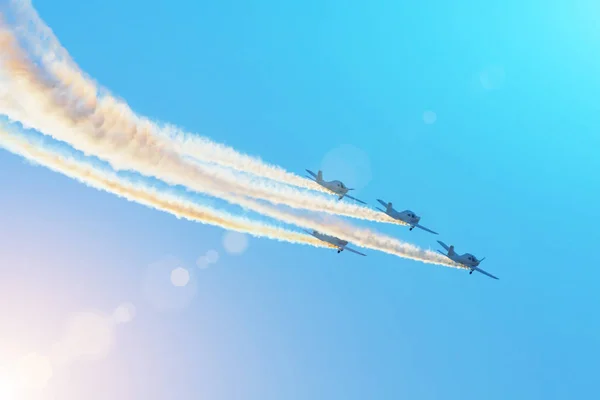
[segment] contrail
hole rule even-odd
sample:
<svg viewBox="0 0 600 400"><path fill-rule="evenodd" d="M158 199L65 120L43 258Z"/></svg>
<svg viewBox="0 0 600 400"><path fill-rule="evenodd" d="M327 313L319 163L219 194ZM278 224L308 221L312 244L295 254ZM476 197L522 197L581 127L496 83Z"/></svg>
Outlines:
<svg viewBox="0 0 600 400"><path fill-rule="evenodd" d="M203 206L193 202L184 200L179 196L172 194L161 192L145 184L128 180L108 171L103 171L90 164L46 147L39 140L37 143L22 132L15 134L0 123L0 146L13 153L97 189L112 193L118 196L154 209L170 213L176 217L211 225L260 237L299 244L306 244L318 247L332 247L320 241L304 234L238 217Z"/></svg>
<svg viewBox="0 0 600 400"><path fill-rule="evenodd" d="M374 221L398 224L396 220L376 210L340 202L315 194L306 193L289 187L268 185L265 180L248 178L220 168L212 168L189 162L174 150L167 139L153 134L153 124L146 119L133 116L127 119L128 108L111 97L105 97L97 102L93 113L81 112L83 102L72 98L40 71L38 67L30 62L18 46L10 31L0 31L0 49L3 54L4 71L11 77L6 86L13 84L9 94L27 110L28 119L21 122L43 133L70 144L80 151L93 153L107 160L117 169L139 170L130 164L134 158L138 161L143 158L153 169L144 169L155 176L160 169L163 174L168 170L171 176L158 178L174 183L182 184L202 192L212 189L211 195L220 197L218 190L265 200L275 205L284 205L292 207ZM14 110L2 103L2 113L15 120ZM81 136L81 131L93 133Z"/></svg>
<svg viewBox="0 0 600 400"><path fill-rule="evenodd" d="M322 232L342 238L363 247L381 251L386 253L427 263L450 266L457 266L439 254L434 252L424 250L414 246L369 230L361 229L348 225L343 226L338 223L330 223L321 222L287 213L259 203L243 198L232 195L225 195L220 196L233 204L237 204L267 216L281 220L308 229L316 229Z"/></svg>
<svg viewBox="0 0 600 400"><path fill-rule="evenodd" d="M41 19L29 0L11 0L12 6L10 11L18 27L27 27L27 29L19 29L19 33L32 45L30 51L43 62L56 78L73 89L80 98L85 98L90 105L94 104L94 98L99 92L103 92L104 96L112 96L108 90L101 88L78 67L52 31ZM279 182L304 188L329 193L325 189L311 181L288 171L280 167L265 162L259 158L243 154L228 146L214 142L206 138L186 132L172 125L168 124L157 130L157 133L169 138L180 152L210 162L231 168L239 171L250 172L255 175Z"/></svg>
<svg viewBox="0 0 600 400"><path fill-rule="evenodd" d="M161 192L144 184L128 180L73 157L51 149L41 141L33 140L24 133L8 133L12 131L0 123L0 146L11 152L92 187L112 193L131 201L190 220L250 234L257 237L263 237L293 243L306 244L318 247L331 248L335 247L307 235L234 216L208 208L184 199L177 195ZM420 249L414 246L364 230L358 230L351 226L334 226L298 217L292 222L308 228L317 228L322 231L336 233L354 231L348 238L358 245L390 254L434 264L454 266L436 253ZM264 211L267 215L272 213L267 206L262 210L259 205L258 211Z"/></svg>
<svg viewBox="0 0 600 400"><path fill-rule="evenodd" d="M29 64L10 46L6 46L8 35L3 35L0 39L9 57L3 63L18 79L15 87L24 86L17 93L17 101L21 101L28 114L34 116L23 120L14 109L5 106L5 113L10 117L32 126L42 132L72 145L79 150L96 155L106 160L118 169L126 169L148 174L171 183L182 184L195 190L225 199L233 204L237 204L277 219L308 228L313 227L323 232L343 238L363 247L369 248L428 263L451 266L456 266L437 253L423 250L417 247L368 230L346 229L328 224L323 224L274 209L232 194L241 192L246 195L245 189L227 187L230 182L214 182L207 178L202 170L185 164L179 156L170 151L160 140L136 127L122 127L114 133L93 127L101 127L107 123L112 126L122 122L103 119L90 124L88 116L78 121L78 114L70 118L53 100L52 93L48 93L49 86L32 72L33 66ZM93 133L90 135L82 135L82 131Z"/></svg>
<svg viewBox="0 0 600 400"><path fill-rule="evenodd" d="M43 22L28 2L22 2L15 8L18 24L31 29L16 28L19 34L27 39L30 51L40 58L49 73L61 82L62 93L54 94L55 100L60 101L63 106L72 107L75 102L78 109L75 114L81 119L85 116L92 116L104 128L114 129L118 127L132 129L140 128L179 154L191 155L204 161L211 162L279 182L325 192L325 189L311 181L287 172L281 168L268 164L249 156L241 154L231 148L185 132L171 125L160 127L155 123L135 115L125 102L114 98L107 89L102 88L77 67L49 28ZM279 185L274 186L266 181L248 178L231 173L223 169L212 169L211 173L216 178L245 189L245 195L268 201L276 205L284 204L291 207L386 223L402 224L384 214L366 207L337 201L328 196L319 196L297 190L293 188Z"/></svg>

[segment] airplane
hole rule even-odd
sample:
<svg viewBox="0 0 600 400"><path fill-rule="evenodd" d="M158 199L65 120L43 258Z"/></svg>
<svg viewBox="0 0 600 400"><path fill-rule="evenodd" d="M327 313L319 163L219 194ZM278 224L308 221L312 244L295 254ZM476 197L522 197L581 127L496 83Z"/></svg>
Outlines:
<svg viewBox="0 0 600 400"><path fill-rule="evenodd" d="M336 247L338 254L345 250L364 256L367 255L347 247L348 242L346 241L329 235L323 234L315 230L311 231L305 230L304 231L320 240L328 243Z"/></svg>
<svg viewBox="0 0 600 400"><path fill-rule="evenodd" d="M444 255L453 261L462 265L470 269L469 274L473 274L473 271L477 271L494 279L498 280L499 278L496 277L477 267L486 258L484 257L478 261L476 257L469 253L465 253L461 255L456 253L453 245L448 246L441 241L437 242L447 250L447 254L439 250L437 251Z"/></svg>
<svg viewBox="0 0 600 400"><path fill-rule="evenodd" d="M322 172L320 169L317 174L307 169L306 170L312 177L307 176L307 178L312 180L321 186L333 193L338 195L338 201L345 197L352 199L358 202L366 205L366 203L347 194L348 191L355 190L347 187L342 182L338 180L328 181L324 181L323 178Z"/></svg>
<svg viewBox="0 0 600 400"><path fill-rule="evenodd" d="M433 234L438 235L438 233L431 230L419 224L421 218L414 213L410 210L405 210L401 212L396 211L393 207L391 202L387 203L380 199L376 199L387 209L384 210L380 208L376 207L376 209L380 211L397 220L399 220L411 226L409 230L413 231L414 226Z"/></svg>

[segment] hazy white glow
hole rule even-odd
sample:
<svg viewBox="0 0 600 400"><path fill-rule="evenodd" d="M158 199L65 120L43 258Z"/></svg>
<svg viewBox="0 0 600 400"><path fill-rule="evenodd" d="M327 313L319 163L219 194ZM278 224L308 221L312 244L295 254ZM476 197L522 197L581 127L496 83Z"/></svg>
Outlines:
<svg viewBox="0 0 600 400"><path fill-rule="evenodd" d="M213 264L217 262L219 258L219 253L215 250L209 250L205 255L206 258L209 263Z"/></svg>
<svg viewBox="0 0 600 400"><path fill-rule="evenodd" d="M134 305L130 303L123 303L117 307L113 313L113 318L116 323L125 323L129 322L135 317L136 309Z"/></svg>
<svg viewBox="0 0 600 400"><path fill-rule="evenodd" d="M423 112L423 120L425 123L426 124L433 124L436 122L437 118L437 117L436 113L430 110Z"/></svg>
<svg viewBox="0 0 600 400"><path fill-rule="evenodd" d="M66 333L62 340L55 345L53 349L52 359L54 364L68 364L78 359L96 360L104 358L108 354L112 347L114 340L114 320L109 316L101 313L93 312L79 312L71 315L67 324Z"/></svg>
<svg viewBox="0 0 600 400"><path fill-rule="evenodd" d="M3 399L10 400L22 400L17 398L17 394L16 385L14 379L10 377L0 377L0 399L5 400Z"/></svg>
<svg viewBox="0 0 600 400"><path fill-rule="evenodd" d="M17 387L24 391L38 391L42 389L46 386L53 375L53 369L50 361L47 357L34 353L30 353L20 359L16 366L15 383Z"/></svg>
<svg viewBox="0 0 600 400"><path fill-rule="evenodd" d="M223 239L223 245L225 249L228 253L235 254L241 254L247 249L248 245L248 240L247 235L236 232L225 232Z"/></svg>
<svg viewBox="0 0 600 400"><path fill-rule="evenodd" d="M505 72L503 68L499 66L491 66L483 70L479 75L480 82L483 88L487 90L494 90L499 88L504 82L505 76Z"/></svg>

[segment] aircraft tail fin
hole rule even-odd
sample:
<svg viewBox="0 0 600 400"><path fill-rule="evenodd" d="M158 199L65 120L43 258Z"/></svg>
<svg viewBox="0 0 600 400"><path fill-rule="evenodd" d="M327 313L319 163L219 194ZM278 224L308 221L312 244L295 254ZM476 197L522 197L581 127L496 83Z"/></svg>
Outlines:
<svg viewBox="0 0 600 400"><path fill-rule="evenodd" d="M449 256L455 254L454 251L454 246L452 245L449 246L443 242L439 240L437 242L448 252L447 255Z"/></svg>
<svg viewBox="0 0 600 400"><path fill-rule="evenodd" d="M385 207L387 213L391 212L391 211L393 207L391 202L385 202L384 200L378 199L376 200Z"/></svg>
<svg viewBox="0 0 600 400"><path fill-rule="evenodd" d="M322 181L323 179L323 175L321 170L319 170L317 174L317 177L316 178L318 182Z"/></svg>

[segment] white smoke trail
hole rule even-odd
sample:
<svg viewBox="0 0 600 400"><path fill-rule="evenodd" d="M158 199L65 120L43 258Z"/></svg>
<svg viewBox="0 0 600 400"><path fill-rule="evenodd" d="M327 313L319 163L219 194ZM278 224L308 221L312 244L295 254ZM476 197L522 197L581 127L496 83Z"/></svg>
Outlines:
<svg viewBox="0 0 600 400"><path fill-rule="evenodd" d="M99 85L77 66L52 31L41 19L29 0L11 0L11 14L15 20L15 24L21 36L25 37L36 57L40 58L48 70L63 83L72 88L82 97L90 99L101 93L105 96L113 97L109 91ZM203 160L270 179L278 182L327 193L327 190L307 179L285 170L281 167L266 163L259 158L243 154L230 147L184 131L172 125L167 125L162 129L157 129L157 133L162 134L174 141L179 151ZM134 115L124 101L116 100L128 109L129 113Z"/></svg>
<svg viewBox="0 0 600 400"><path fill-rule="evenodd" d="M13 2L15 23L19 34L26 42L28 49L41 60L47 71L60 81L62 92L54 95L64 101L66 106L72 106L76 103L78 117L94 115L97 119L114 121L113 124L131 129L142 128L147 134L151 134L164 145L181 154L192 155L202 160L225 166L283 183L327 192L325 189L311 181L285 171L281 168L267 164L257 159L240 153L231 148L185 132L171 125L161 127L146 119L136 116L124 101L116 99L109 91L101 87L79 69L51 31L39 17L29 2ZM300 191L289 187L271 184L263 180L251 179L231 173L223 169L211 169L214 178L226 181L230 184L244 187L246 195L268 201L276 205L284 204L291 207L386 223L403 224L384 214L366 207L334 200L329 196L325 197ZM108 125L112 130L116 126Z"/></svg>
<svg viewBox="0 0 600 400"><path fill-rule="evenodd" d="M390 237L385 236L365 229L361 229L348 225L343 225L339 222L334 223L330 222L321 222L311 219L284 212L262 204L243 198L239 198L233 195L224 195L222 197L233 204L237 204L255 211L267 216L300 226L309 229L316 229L324 233L336 236L349 241L363 247L381 251L390 254L427 263L450 266L456 266L443 256L437 253L421 249L417 247Z"/></svg>
<svg viewBox="0 0 600 400"><path fill-rule="evenodd" d="M237 217L224 212L215 210L184 199L180 196L155 189L147 184L126 179L106 170L101 170L87 162L80 160L44 145L42 141L36 140L22 132L16 132L0 123L0 146L11 152L54 171L60 173L96 189L107 191L125 199L142 204L151 208L169 213L179 218L216 226L260 237L293 243L311 245L317 247L331 247L316 239L304 234L273 226L241 217Z"/></svg>
<svg viewBox="0 0 600 400"><path fill-rule="evenodd" d="M28 118L16 116L13 105L0 104L2 113L58 140L65 141L84 153L90 152L108 161L117 169L140 170L139 165L133 165L144 159L146 173L175 184L182 184L201 192L224 198L219 192L234 193L266 200L273 204L297 207L300 201L303 208L319 212L323 211L353 217L383 222L398 223L383 213L366 208L325 199L316 195L308 195L288 187L270 188L265 186L262 180L249 180L222 169L212 169L189 162L172 149L166 141L152 134L152 126L149 121L137 117L133 122L114 112L122 107L111 98L104 98L97 103L93 114L82 115L80 111L82 103L68 104L70 100L60 88L56 88L36 67L28 61L26 56L18 47L12 34L8 31L0 31L0 49L3 55L4 73L9 76L4 86L9 87L13 102L19 102L27 112ZM91 133L91 135L80 135L81 131Z"/></svg>
<svg viewBox="0 0 600 400"><path fill-rule="evenodd" d="M113 174L99 170L83 162L48 149L40 142L36 142L23 135L9 134L7 129L0 124L0 145L12 152L96 188L111 192L132 201L191 220L251 234L251 235L295 243L309 244L318 247L334 247L309 236L219 212L182 199L177 195L164 193L138 183L127 182ZM427 263L457 267L443 256L374 232L335 222L320 222L278 211L250 200L240 199L241 204L267 216L278 218L308 229L314 228L326 233L342 237L363 247L381 251L390 254Z"/></svg>
<svg viewBox="0 0 600 400"><path fill-rule="evenodd" d="M151 135L144 134L137 129L120 129L113 133L100 129L104 124L115 125L115 121L96 121L96 127L85 118L81 121L77 120L78 116L71 117L63 115L65 110L58 109L46 83L32 72L33 67L25 62L10 46L6 46L7 36L3 35L1 41L9 57L4 61L5 67L21 79L12 82L19 101L23 102L28 115L34 115L23 120L23 116L3 103L4 113L12 118L22 121L49 135L71 144L82 151L92 153L108 161L119 169L133 170L154 176L172 183L183 184L196 190L220 197L234 204L238 204L274 218L308 228L313 227L325 233L340 237L365 247L428 263L453 266L445 257L433 252L423 250L409 244L366 230L349 229L331 224L324 224L287 213L232 195L235 190L219 188L224 182L214 183L204 175L201 170L190 168L175 154L164 148L162 143ZM80 131L93 133L91 135L82 135ZM182 182L180 177L186 177Z"/></svg>
<svg viewBox="0 0 600 400"><path fill-rule="evenodd" d="M208 208L186 200L175 194L166 193L139 182L132 182L106 170L100 170L95 166L50 148L41 141L36 141L22 132L14 133L0 122L0 146L29 160L77 180L89 186L112 193L118 196L176 216L177 217L250 234L257 237L263 237L292 243L307 244L317 247L334 247L309 236L299 233L234 216ZM365 230L357 230L353 227L337 225L333 228L329 225L298 217L292 222L308 228L314 227L325 232L353 232L350 236L358 244L368 248L428 263L451 266L442 256ZM257 205L259 211L264 211L268 216L271 212L268 206L262 209ZM431 258L434 254L437 259Z"/></svg>

